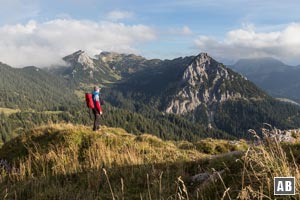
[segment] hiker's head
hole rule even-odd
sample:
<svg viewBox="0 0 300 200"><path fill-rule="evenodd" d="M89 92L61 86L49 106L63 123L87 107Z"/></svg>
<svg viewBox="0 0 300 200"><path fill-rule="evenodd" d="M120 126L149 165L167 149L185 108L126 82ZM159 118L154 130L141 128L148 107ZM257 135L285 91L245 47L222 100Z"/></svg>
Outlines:
<svg viewBox="0 0 300 200"><path fill-rule="evenodd" d="M97 86L95 86L94 88L94 92L95 91L99 92L100 90L101 89Z"/></svg>

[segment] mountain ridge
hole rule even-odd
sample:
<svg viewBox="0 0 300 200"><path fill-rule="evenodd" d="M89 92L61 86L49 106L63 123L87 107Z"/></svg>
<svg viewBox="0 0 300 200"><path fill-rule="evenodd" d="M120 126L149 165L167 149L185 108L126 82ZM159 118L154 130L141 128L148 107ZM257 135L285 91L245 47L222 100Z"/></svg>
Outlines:
<svg viewBox="0 0 300 200"><path fill-rule="evenodd" d="M180 94L177 94L178 98L182 98L191 97L191 108L186 109L177 107L173 113L179 114L186 113L187 110L192 111L199 105L202 103L206 104L206 106L214 102L221 102L225 101L229 99L236 99L245 98L250 95L246 93L242 94L242 88L238 91L227 91L225 80L232 83L238 79L245 79L242 81L247 81L244 77L226 68L223 64L219 63L211 57L206 53L200 53L192 62L183 73L182 81L185 85L183 89ZM256 88L252 88L257 92L257 96L263 94ZM172 105L167 110L167 112L172 112ZM198 95L199 99L195 99ZM188 92L193 94L187 94ZM203 94L199 94L200 91ZM254 85L251 86L254 87Z"/></svg>
<svg viewBox="0 0 300 200"><path fill-rule="evenodd" d="M43 79L57 82L49 85L54 85L61 91L67 90L74 99L69 99L68 104L71 108L72 117L66 113L62 113L61 118L86 122L88 115L83 111L85 107L79 106L78 102L83 102L83 94L91 90L94 85L98 85L102 87L101 93L105 95L106 102L116 111L110 113L115 115L119 112L115 123L112 116L107 122L127 127L127 130L136 130L142 133L148 130L162 137L181 138L193 139L211 134L216 137L242 137L249 138L247 131L251 128L259 130L263 123L270 123L282 129L300 127L300 107L278 101L269 96L244 77L215 60L206 53L201 53L196 56L189 56L177 58L170 60L148 60L142 57L131 54L103 53L93 58L89 57L85 52L80 50L63 58L68 62L69 66L56 69L52 71L42 70L32 67L18 70L26 73L21 76L29 76L29 80L34 81L38 80L39 85L33 87L40 88L44 83L39 82ZM177 136L166 134L165 124L173 131ZM120 113L126 114L126 119L135 119L127 125ZM148 128L147 126L155 123L157 127ZM49 100L59 98L48 96ZM76 100L78 108L72 105ZM31 89L27 88L27 93L32 93ZM39 108L43 110L43 106L39 104ZM63 106L59 111L67 109ZM37 106L31 103L29 107ZM138 118L143 124L139 125ZM132 115L138 113L137 117ZM53 76L53 80L48 79ZM44 91L42 87L39 91ZM195 132L196 128L200 132ZM65 94L60 96L69 96ZM78 96L74 96L75 92Z"/></svg>
<svg viewBox="0 0 300 200"><path fill-rule="evenodd" d="M258 129L266 122L274 123L280 127L284 127L290 123L280 118L289 115L282 109L277 106L284 108L285 104L276 100L261 90L254 84L243 76L233 71L222 64L216 61L205 53L202 53L197 56L183 58L167 61L163 61L161 67L152 68L144 71L116 86L116 90L120 91L124 97L131 101L131 109L135 109L141 107L140 102L151 105L160 112L176 114L195 122L206 124L207 127L224 130L228 133L232 133L236 136L241 132L246 134L247 130L254 127ZM114 105L122 105L119 101L115 97L112 101ZM297 118L299 108L296 107L292 115ZM240 110L235 110L236 106ZM269 113L264 111L269 109ZM255 110L255 114L253 116L253 110Z"/></svg>
<svg viewBox="0 0 300 200"><path fill-rule="evenodd" d="M233 65L229 66L229 67L238 72L242 74L252 81L271 95L275 97L282 98L288 98L294 100L300 100L300 68L296 66L291 66L284 63L276 59L272 58L264 58L262 59L242 59L238 61Z"/></svg>

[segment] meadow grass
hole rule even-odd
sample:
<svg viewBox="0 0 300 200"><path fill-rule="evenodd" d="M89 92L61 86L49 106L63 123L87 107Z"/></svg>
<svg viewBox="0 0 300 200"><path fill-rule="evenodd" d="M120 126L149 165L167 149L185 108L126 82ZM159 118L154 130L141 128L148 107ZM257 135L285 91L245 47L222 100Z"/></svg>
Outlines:
<svg viewBox="0 0 300 200"><path fill-rule="evenodd" d="M299 141L295 141L294 143L290 144L279 142L275 136L278 134L278 130L275 128L271 129L262 129L263 133L263 139L259 138L258 142L260 143L259 145L250 147L246 152L241 161L243 163L243 167L241 179L241 190L239 191L238 198L243 199L300 199L299 191L300 185L300 179L299 162L296 161L294 157L295 150L295 146L299 146ZM274 196L274 177L289 177L291 176L295 177L296 183L296 195L290 196Z"/></svg>
<svg viewBox="0 0 300 200"><path fill-rule="evenodd" d="M266 137L254 145L247 146L245 141L231 141L207 139L193 142L181 141L164 141L150 134L133 135L120 128L103 127L100 132L92 132L89 127L67 124L50 124L35 128L5 144L0 150L0 158L8 161L13 167L9 170L0 167L0 199L131 199L145 199L149 200L164 199L248 199L275 199L273 192L273 176L295 176L299 180L298 162L293 155L300 143L288 144L281 144L275 138ZM210 178L200 181L194 181L192 177L202 173L208 173ZM287 196L280 199L299 199L299 189L296 196ZM298 180L296 188L300 186Z"/></svg>
<svg viewBox="0 0 300 200"><path fill-rule="evenodd" d="M9 115L20 112L21 110L20 109L16 109L6 108L0 107L0 113L4 113L5 115Z"/></svg>
<svg viewBox="0 0 300 200"><path fill-rule="evenodd" d="M130 199L138 199L144 195L146 199L149 198L149 189L151 194L155 196L152 191L159 187L159 182L164 185L169 184L169 193L171 196L171 190L176 184L171 180L176 180L177 176L184 175L182 164L178 165L173 163L183 163L202 158L208 156L194 149L187 150L178 148L174 142L170 141L164 141L154 136L147 134L136 136L128 133L124 130L119 128L114 128L102 127L102 131L98 132L93 132L88 128L84 126L76 126L69 124L53 124L38 127L6 143L0 150L0 158L4 159L12 163L12 169L9 173L2 169L0 179L0 190L3 191L1 198L16 199L64 199L68 196L68 199L109 199L113 190L116 197L124 196L130 196ZM112 184L109 188L109 180L111 180ZM170 164L175 164L172 168ZM144 183L148 181L149 185ZM164 177L164 181L160 180Z"/></svg>

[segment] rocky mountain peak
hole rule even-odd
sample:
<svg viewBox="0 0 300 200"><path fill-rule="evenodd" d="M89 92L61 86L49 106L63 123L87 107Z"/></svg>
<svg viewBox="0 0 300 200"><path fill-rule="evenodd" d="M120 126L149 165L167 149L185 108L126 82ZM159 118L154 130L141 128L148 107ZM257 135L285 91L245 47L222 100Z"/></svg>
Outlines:
<svg viewBox="0 0 300 200"><path fill-rule="evenodd" d="M218 63L213 59L206 53L200 53L192 62L186 69L183 75L183 81L188 83L193 86L200 84L208 80L210 76L214 74L218 77L215 78L220 78L220 76L225 76L225 78L228 74L227 70L223 67L223 65Z"/></svg>
<svg viewBox="0 0 300 200"><path fill-rule="evenodd" d="M210 122L214 121L213 120L214 111L213 104L223 102L231 99L242 98L243 94L238 90L233 89L233 85L239 89L239 80L244 79L239 75L233 72L228 70L223 64L219 63L208 55L207 53L202 53L197 56L194 59L186 68L182 75L181 88L169 104L166 110L167 113L184 114L189 113L194 111L201 105L207 108L207 115Z"/></svg>
<svg viewBox="0 0 300 200"><path fill-rule="evenodd" d="M195 60L201 62L199 63L204 63L209 61L213 59L206 53L201 53L197 56L196 56Z"/></svg>
<svg viewBox="0 0 300 200"><path fill-rule="evenodd" d="M78 64L82 65L84 70L90 69L94 69L95 67L93 59L89 57L89 55L84 51L80 50L75 52L74 53L63 58L63 60L70 64Z"/></svg>

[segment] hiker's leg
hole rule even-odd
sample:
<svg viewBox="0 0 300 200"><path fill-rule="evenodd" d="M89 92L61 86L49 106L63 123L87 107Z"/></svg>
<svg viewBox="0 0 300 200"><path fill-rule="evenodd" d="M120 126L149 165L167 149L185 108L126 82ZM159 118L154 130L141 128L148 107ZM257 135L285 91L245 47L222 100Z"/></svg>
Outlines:
<svg viewBox="0 0 300 200"><path fill-rule="evenodd" d="M99 128L100 130L100 115L101 114L97 113L96 126L97 131Z"/></svg>
<svg viewBox="0 0 300 200"><path fill-rule="evenodd" d="M94 118L93 131L96 131L97 129L97 112L93 109Z"/></svg>

